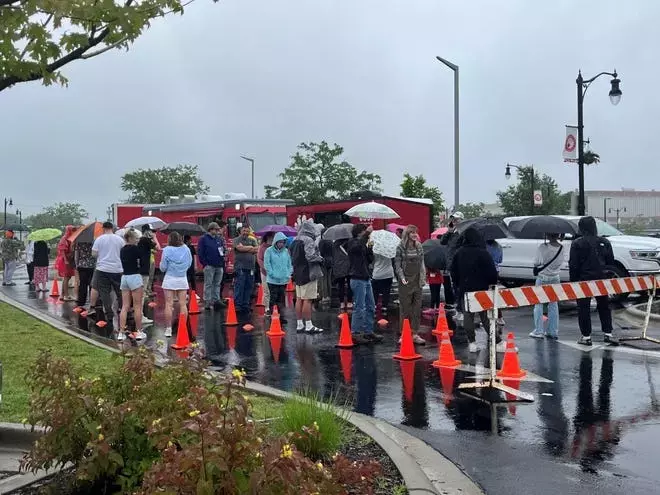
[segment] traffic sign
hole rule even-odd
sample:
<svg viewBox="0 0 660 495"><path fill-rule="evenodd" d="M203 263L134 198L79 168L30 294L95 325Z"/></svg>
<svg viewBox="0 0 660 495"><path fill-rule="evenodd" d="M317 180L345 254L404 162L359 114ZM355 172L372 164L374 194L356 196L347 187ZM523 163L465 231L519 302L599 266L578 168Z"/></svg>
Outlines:
<svg viewBox="0 0 660 495"><path fill-rule="evenodd" d="M534 193L534 206L542 206L543 203L542 192L541 190L535 190Z"/></svg>

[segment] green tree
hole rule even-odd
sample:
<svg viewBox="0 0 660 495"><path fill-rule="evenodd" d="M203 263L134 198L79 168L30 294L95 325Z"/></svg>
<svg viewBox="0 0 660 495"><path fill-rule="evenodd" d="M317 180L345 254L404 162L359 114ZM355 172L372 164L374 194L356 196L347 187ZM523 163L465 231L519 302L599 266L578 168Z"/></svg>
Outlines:
<svg viewBox="0 0 660 495"><path fill-rule="evenodd" d="M498 200L506 216L541 215L553 215L569 214L571 201L571 193L562 193L554 179L547 175L534 172L533 187L532 189L532 167L527 167L517 170L518 182L510 186L504 191L497 191ZM542 206L533 206L533 190L538 190L542 191L543 201Z"/></svg>
<svg viewBox="0 0 660 495"><path fill-rule="evenodd" d="M444 208L444 202L442 193L437 186L429 186L426 181L423 175L412 176L410 173L404 173L403 180L400 185L401 191L401 196L409 198L425 198L433 201L432 214L435 222Z"/></svg>
<svg viewBox="0 0 660 495"><path fill-rule="evenodd" d="M54 228L63 229L68 225L78 225L83 224L90 214L78 203L63 202L43 208L42 212L30 216L23 220L32 230L46 228Z"/></svg>
<svg viewBox="0 0 660 495"><path fill-rule="evenodd" d="M486 208L483 202L476 203L472 202L458 204L457 210L464 214L465 218L468 219L481 217L486 215Z"/></svg>
<svg viewBox="0 0 660 495"><path fill-rule="evenodd" d="M381 177L377 174L360 171L346 161L341 159L344 149L336 144L330 147L326 141L319 143L309 142L298 145L298 150L291 158L291 164L279 175L280 181L279 187L271 186L265 186L266 197L292 199L298 204L304 204L344 199L359 191L381 192Z"/></svg>
<svg viewBox="0 0 660 495"><path fill-rule="evenodd" d="M127 49L150 25L155 19L174 13L182 14L184 5L188 3L183 0L60 0L56 1L42 0L0 0L0 92L18 83L40 80L47 86L54 83L66 85L67 80L60 70L72 61L88 59L114 49Z"/></svg>
<svg viewBox="0 0 660 495"><path fill-rule="evenodd" d="M140 169L123 175L121 181L121 190L129 192L128 202L141 203L151 203L155 204L167 202L170 196L189 195L196 195L208 193L210 189L199 175L198 166L186 165L178 165L174 167L162 167L158 169Z"/></svg>

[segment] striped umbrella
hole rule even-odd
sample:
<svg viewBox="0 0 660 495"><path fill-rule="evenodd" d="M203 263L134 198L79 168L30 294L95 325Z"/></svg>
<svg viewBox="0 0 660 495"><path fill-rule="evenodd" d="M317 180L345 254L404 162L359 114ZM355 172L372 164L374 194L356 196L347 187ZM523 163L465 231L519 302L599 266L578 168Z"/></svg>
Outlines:
<svg viewBox="0 0 660 495"><path fill-rule="evenodd" d="M103 234L102 222L95 221L97 222L92 222L79 228L72 234L66 239L72 243L76 242L85 243L93 243L96 238Z"/></svg>

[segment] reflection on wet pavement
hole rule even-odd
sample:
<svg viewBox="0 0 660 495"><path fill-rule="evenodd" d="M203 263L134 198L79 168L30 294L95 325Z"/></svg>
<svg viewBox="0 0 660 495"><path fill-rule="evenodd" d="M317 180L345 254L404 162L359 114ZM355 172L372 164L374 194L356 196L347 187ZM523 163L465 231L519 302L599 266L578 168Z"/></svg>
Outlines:
<svg viewBox="0 0 660 495"><path fill-rule="evenodd" d="M422 333L429 344L417 347L423 359L402 363L391 358L398 351L396 314L382 331L386 338L382 344L340 350L335 347L340 325L336 311L319 311L314 314L314 324L326 331L318 335L296 334L292 294L288 293L282 315L289 320L284 337L270 338L265 335L269 320L263 316L263 308L256 308L251 318L239 314L239 325L224 326L225 310L205 311L189 318L190 334L196 337L215 369L224 370L237 366L244 368L249 379L287 391L310 390L347 404L355 411L381 418L414 431L460 464L487 488L490 480L480 480L478 468L473 472L470 463L486 465L485 454L473 446L473 455L463 457L459 449L453 452L441 447L450 434L453 439L469 438L471 442L494 449L514 443L529 450L529 456L548 466L574 466L583 472L597 475L605 472L626 478L614 485L635 492L635 481L644 480L660 481L654 462L659 453L655 437L660 431L656 423L660 413L656 400L653 379L660 367L660 352L623 351L597 346L587 352L566 344L576 342L578 334L575 311L564 311L561 316L560 337L563 343L526 338L532 323L531 310L510 311L505 314L507 330L516 333L521 365L541 379L514 381L508 384L535 395L533 404L508 403L504 394L496 398L497 406L479 401L458 392L458 384L475 380L475 372L488 365L487 353L468 354L458 331L454 343L457 356L465 366L455 369L431 367L432 360L437 359L438 346L431 332L435 321L424 319ZM2 293L36 309L61 318L71 328L109 343L109 330L96 327L93 322L72 311L74 305L28 291L27 286L2 287ZM172 344L177 336L166 340L162 294L158 293L156 308L145 308L146 314L155 320L154 325L145 329L149 337L145 345L156 348L158 339ZM594 322L594 341L601 341L598 323ZM485 332L479 331L478 340L485 345ZM250 332L244 329L246 323L255 326ZM488 491L499 492L495 483Z"/></svg>

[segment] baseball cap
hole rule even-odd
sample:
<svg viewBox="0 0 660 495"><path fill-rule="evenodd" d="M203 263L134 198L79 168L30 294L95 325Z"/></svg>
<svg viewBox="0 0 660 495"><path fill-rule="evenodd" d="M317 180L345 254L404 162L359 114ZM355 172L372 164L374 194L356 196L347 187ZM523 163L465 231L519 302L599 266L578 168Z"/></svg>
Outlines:
<svg viewBox="0 0 660 495"><path fill-rule="evenodd" d="M456 211L450 215L450 218L454 218L457 219L462 220L465 218L463 213L459 211Z"/></svg>

